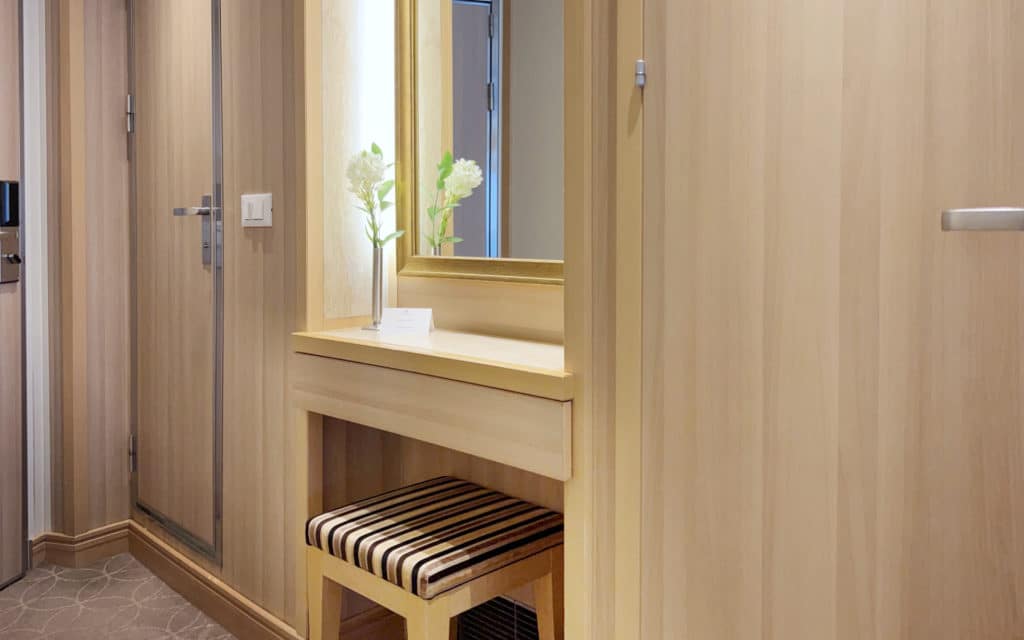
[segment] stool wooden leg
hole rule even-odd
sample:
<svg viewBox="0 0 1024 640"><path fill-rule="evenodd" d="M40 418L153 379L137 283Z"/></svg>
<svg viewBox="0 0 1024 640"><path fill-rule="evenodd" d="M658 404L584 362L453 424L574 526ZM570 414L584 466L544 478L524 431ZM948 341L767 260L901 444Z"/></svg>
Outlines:
<svg viewBox="0 0 1024 640"><path fill-rule="evenodd" d="M422 614L411 616L406 619L407 629L407 640L449 640L454 637L453 633L454 627L446 609L428 611Z"/></svg>
<svg viewBox="0 0 1024 640"><path fill-rule="evenodd" d="M340 633L340 629L342 610L343 587L323 576L320 561L317 553L309 553L307 557L307 577L308 587L307 591L309 622L309 640L338 640Z"/></svg>
<svg viewBox="0 0 1024 640"><path fill-rule="evenodd" d="M564 579L563 556L561 550L552 551L552 572L532 583L538 622L540 640L564 640Z"/></svg>

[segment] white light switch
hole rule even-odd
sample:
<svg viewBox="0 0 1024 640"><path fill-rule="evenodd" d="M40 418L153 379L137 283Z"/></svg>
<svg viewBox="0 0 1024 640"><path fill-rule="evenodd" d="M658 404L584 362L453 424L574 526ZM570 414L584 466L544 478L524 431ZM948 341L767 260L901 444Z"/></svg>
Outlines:
<svg viewBox="0 0 1024 640"><path fill-rule="evenodd" d="M243 227L272 227L273 209L272 194L267 194L244 194L241 198L241 219Z"/></svg>

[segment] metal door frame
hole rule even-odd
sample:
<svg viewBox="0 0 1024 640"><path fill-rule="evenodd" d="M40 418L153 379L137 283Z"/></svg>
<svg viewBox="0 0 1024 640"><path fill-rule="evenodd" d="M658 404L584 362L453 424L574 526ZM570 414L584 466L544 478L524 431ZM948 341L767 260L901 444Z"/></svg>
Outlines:
<svg viewBox="0 0 1024 640"><path fill-rule="evenodd" d="M214 544L210 544L158 510L144 503L138 495L138 468L131 469L131 499L134 507L156 521L172 535L186 545L219 565L223 564L223 350L224 340L223 211L224 207L223 170L223 116L221 0L210 0L212 13L211 24L212 53L211 64L212 89L211 93L213 181L211 264L213 276L213 343L212 348L213 386L211 390L213 413L213 504ZM129 134L130 194L130 288L133 293L136 289L136 226L137 198L134 125ZM128 17L128 54L129 94L135 95L134 36L134 0L126 0ZM131 423L132 443L138 442L138 420L137 375L132 374ZM132 365L133 373L138 366L137 357L137 308L133 299L131 319Z"/></svg>
<svg viewBox="0 0 1024 640"><path fill-rule="evenodd" d="M504 94L508 80L504 77L505 35L504 0L452 0L452 4L486 7L490 13L490 28L488 54L488 69L491 106L488 115L488 156L484 167L486 196L484 252L487 258L501 258L504 241L502 219L509 214L502 208L503 166L505 151L503 144Z"/></svg>

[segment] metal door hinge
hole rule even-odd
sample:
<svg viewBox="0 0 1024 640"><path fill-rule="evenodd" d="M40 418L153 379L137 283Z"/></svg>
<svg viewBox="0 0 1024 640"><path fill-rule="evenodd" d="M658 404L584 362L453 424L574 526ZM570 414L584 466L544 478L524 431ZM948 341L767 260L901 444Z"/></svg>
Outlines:
<svg viewBox="0 0 1024 640"><path fill-rule="evenodd" d="M635 85L637 88L644 89L647 82L647 64L645 59L638 59L635 64Z"/></svg>
<svg viewBox="0 0 1024 640"><path fill-rule="evenodd" d="M129 464L129 469L130 473L137 473L137 436L133 434L129 438L129 448L128 452Z"/></svg>
<svg viewBox="0 0 1024 640"><path fill-rule="evenodd" d="M135 103L133 95L129 94L126 99L126 127L129 134L134 132L135 126Z"/></svg>

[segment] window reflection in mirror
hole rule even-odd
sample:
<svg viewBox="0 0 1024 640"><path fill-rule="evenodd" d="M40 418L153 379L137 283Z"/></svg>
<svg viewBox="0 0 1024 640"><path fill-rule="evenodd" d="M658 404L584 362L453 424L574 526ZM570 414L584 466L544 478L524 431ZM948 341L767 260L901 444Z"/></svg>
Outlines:
<svg viewBox="0 0 1024 640"><path fill-rule="evenodd" d="M563 58L563 8L561 0L419 0L417 15L417 137L419 253L427 255L558 260L563 258L563 107L564 101ZM453 209L445 238L455 238L434 251L426 237L442 217L426 213L437 200L438 164L449 149L455 158L473 160L481 170L483 183Z"/></svg>

